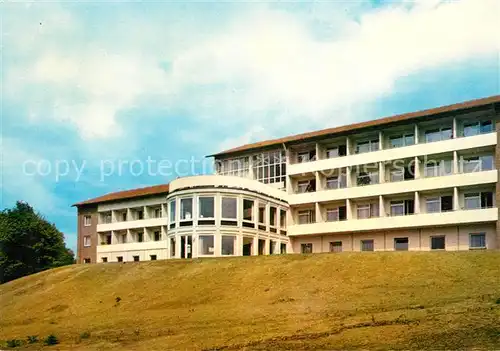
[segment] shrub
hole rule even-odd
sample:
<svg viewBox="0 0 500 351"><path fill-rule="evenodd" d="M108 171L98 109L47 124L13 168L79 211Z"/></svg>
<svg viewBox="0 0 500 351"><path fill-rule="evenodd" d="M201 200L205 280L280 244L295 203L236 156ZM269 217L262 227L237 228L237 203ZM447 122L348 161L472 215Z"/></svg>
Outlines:
<svg viewBox="0 0 500 351"><path fill-rule="evenodd" d="M7 347L12 348L18 347L21 346L21 341L16 339L10 339L12 340L7 340L7 344L6 342Z"/></svg>
<svg viewBox="0 0 500 351"><path fill-rule="evenodd" d="M45 345L55 345L59 343L59 341L55 335L51 334L45 339Z"/></svg>
<svg viewBox="0 0 500 351"><path fill-rule="evenodd" d="M90 333L88 332L84 332L80 334L80 338L82 339L86 339L90 338Z"/></svg>
<svg viewBox="0 0 500 351"><path fill-rule="evenodd" d="M29 344L33 344L38 342L38 336L34 335L32 335L27 337L27 340Z"/></svg>

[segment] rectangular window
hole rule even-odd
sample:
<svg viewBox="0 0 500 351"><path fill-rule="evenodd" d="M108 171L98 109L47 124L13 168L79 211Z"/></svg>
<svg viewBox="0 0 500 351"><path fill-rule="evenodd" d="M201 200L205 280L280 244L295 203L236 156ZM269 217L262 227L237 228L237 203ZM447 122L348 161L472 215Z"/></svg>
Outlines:
<svg viewBox="0 0 500 351"><path fill-rule="evenodd" d="M390 173L390 181L392 182L396 182L405 180L404 173L404 169L400 169L402 170L392 170Z"/></svg>
<svg viewBox="0 0 500 351"><path fill-rule="evenodd" d="M427 198L426 201L426 205L427 213L436 213L441 211L441 204L440 197L434 197L432 198Z"/></svg>
<svg viewBox="0 0 500 351"><path fill-rule="evenodd" d="M306 210L302 211L299 211L298 214L298 218L299 224L307 224L314 223L315 221L315 212L312 210Z"/></svg>
<svg viewBox="0 0 500 351"><path fill-rule="evenodd" d="M154 241L160 241L161 239L161 235L160 231L155 231L154 234Z"/></svg>
<svg viewBox="0 0 500 351"><path fill-rule="evenodd" d="M214 197L200 197L198 198L199 206L199 218L214 218Z"/></svg>
<svg viewBox="0 0 500 351"><path fill-rule="evenodd" d="M441 127L443 128L432 129L434 130L429 130L425 132L425 142L427 143L452 139L452 128L448 127Z"/></svg>
<svg viewBox="0 0 500 351"><path fill-rule="evenodd" d="M127 221L127 212L123 212L122 215L122 221Z"/></svg>
<svg viewBox="0 0 500 351"><path fill-rule="evenodd" d="M391 212L391 216L399 216L404 215L404 201L391 201L390 206Z"/></svg>
<svg viewBox="0 0 500 351"><path fill-rule="evenodd" d="M313 252L313 244L311 243L304 243L306 244L301 244L301 253L304 254L309 254Z"/></svg>
<svg viewBox="0 0 500 351"><path fill-rule="evenodd" d="M481 207L481 198L480 193L467 193L469 194L464 194L464 205L465 209L480 209Z"/></svg>
<svg viewBox="0 0 500 351"><path fill-rule="evenodd" d="M221 175L226 175L244 177L248 177L249 173L249 157L243 157L239 158L224 160L216 160L216 166L217 172Z"/></svg>
<svg viewBox="0 0 500 351"><path fill-rule="evenodd" d="M367 152L371 152L379 150L379 140L377 139L376 139L368 141L362 142L357 143L356 148L356 154L366 153Z"/></svg>
<svg viewBox="0 0 500 351"><path fill-rule="evenodd" d="M330 148L326 150L326 155L328 159L333 158L339 157L339 148L337 147L333 147L335 148Z"/></svg>
<svg viewBox="0 0 500 351"><path fill-rule="evenodd" d="M297 193L301 193L312 192L316 191L316 186L315 179L310 179L312 180L306 180L298 181L297 184Z"/></svg>
<svg viewBox="0 0 500 351"><path fill-rule="evenodd" d="M253 200L243 199L243 220L252 222L254 221L253 216L254 201Z"/></svg>
<svg viewBox="0 0 500 351"><path fill-rule="evenodd" d="M280 209L280 226L282 229L286 229L287 225L286 224L286 210Z"/></svg>
<svg viewBox="0 0 500 351"><path fill-rule="evenodd" d="M470 236L470 243L469 245L470 249L485 249L486 247L486 237L485 233L471 233Z"/></svg>
<svg viewBox="0 0 500 351"><path fill-rule="evenodd" d="M258 222L262 224L265 224L266 222L265 213L266 215L266 205L262 203L259 203L258 212Z"/></svg>
<svg viewBox="0 0 500 351"><path fill-rule="evenodd" d="M357 178L357 185L360 186L375 184L379 184L379 175L378 171L372 171L368 172L362 172L358 173Z"/></svg>
<svg viewBox="0 0 500 351"><path fill-rule="evenodd" d="M88 247L91 246L91 236L84 236L83 239L83 243L84 247Z"/></svg>
<svg viewBox="0 0 500 351"><path fill-rule="evenodd" d="M155 209L154 210L154 218L161 218L162 216L162 210L161 208L157 208Z"/></svg>
<svg viewBox="0 0 500 351"><path fill-rule="evenodd" d="M139 256L133 256L133 261L138 262L139 260Z"/></svg>
<svg viewBox="0 0 500 351"><path fill-rule="evenodd" d="M477 122L472 123L464 124L464 128L463 133L464 137L477 135L487 133L489 133L493 131L493 124L491 120L487 121Z"/></svg>
<svg viewBox="0 0 500 351"><path fill-rule="evenodd" d="M302 153L298 153L297 158L298 163L303 163L311 161L311 157L310 152L300 152Z"/></svg>
<svg viewBox="0 0 500 351"><path fill-rule="evenodd" d="M87 264L91 263L91 259L89 258L84 258L84 263Z"/></svg>
<svg viewBox="0 0 500 351"><path fill-rule="evenodd" d="M170 211L170 215L169 222L171 223L175 223L176 215L176 201L174 200L172 201L170 201L169 205Z"/></svg>
<svg viewBox="0 0 500 351"><path fill-rule="evenodd" d="M357 205L357 218L360 219L365 219L375 217L379 217L379 205L374 203L372 204L367 204Z"/></svg>
<svg viewBox="0 0 500 351"><path fill-rule="evenodd" d="M221 236L221 254L224 255L234 255L235 242L236 238L237 237L231 236L223 236L225 235Z"/></svg>
<svg viewBox="0 0 500 351"><path fill-rule="evenodd" d="M200 235L198 239L199 253L201 255L214 255L214 236L212 235Z"/></svg>
<svg viewBox="0 0 500 351"><path fill-rule="evenodd" d="M183 220L192 220L192 216L193 212L192 213L193 207L193 199L191 198L182 198L181 201L180 207L181 213L180 219Z"/></svg>
<svg viewBox="0 0 500 351"><path fill-rule="evenodd" d="M389 138L390 146L390 148L396 148L406 146L414 145L415 141L414 135L412 134L406 134L404 135L394 136Z"/></svg>
<svg viewBox="0 0 500 351"><path fill-rule="evenodd" d="M117 256L117 262L123 262L123 256Z"/></svg>
<svg viewBox="0 0 500 351"><path fill-rule="evenodd" d="M326 210L326 221L329 222L339 221L339 208L337 207L335 208L331 208Z"/></svg>
<svg viewBox="0 0 500 351"><path fill-rule="evenodd" d="M361 240L361 251L374 251L374 240Z"/></svg>
<svg viewBox="0 0 500 351"><path fill-rule="evenodd" d="M85 226L91 226L91 216L89 215L85 215L83 219L84 225Z"/></svg>
<svg viewBox="0 0 500 351"><path fill-rule="evenodd" d="M176 251L176 242L175 237L171 237L170 240L170 256L171 258L175 257Z"/></svg>
<svg viewBox="0 0 500 351"><path fill-rule="evenodd" d="M403 238L395 238L394 241L394 249L397 251L408 251L409 243L409 241L407 237Z"/></svg>
<svg viewBox="0 0 500 351"><path fill-rule="evenodd" d="M284 150L276 151L265 152L261 154L253 156L253 166L255 179L266 184L271 183L276 183L285 182L286 174L286 158Z"/></svg>
<svg viewBox="0 0 500 351"><path fill-rule="evenodd" d="M437 161L435 160L431 160L426 163L424 167L424 176L427 177L432 177L449 175L453 174L453 164L452 160L441 160Z"/></svg>
<svg viewBox="0 0 500 351"><path fill-rule="evenodd" d="M326 188L329 189L335 189L344 188L346 183L345 180L345 174L341 174L340 176L336 176L328 177L326 180Z"/></svg>
<svg viewBox="0 0 500 351"><path fill-rule="evenodd" d="M342 241L333 241L335 242L330 242L330 252L342 252Z"/></svg>
<svg viewBox="0 0 500 351"><path fill-rule="evenodd" d="M150 255L150 260L153 261L157 260L157 255Z"/></svg>
<svg viewBox="0 0 500 351"><path fill-rule="evenodd" d="M491 155L486 155L482 156L468 157L462 160L462 167L463 173L468 173L485 171L494 169L494 157Z"/></svg>
<svg viewBox="0 0 500 351"><path fill-rule="evenodd" d="M221 205L222 210L221 217L227 219L237 219L237 199L235 198L223 197L221 201L222 203L222 207Z"/></svg>
<svg viewBox="0 0 500 351"><path fill-rule="evenodd" d="M143 233L137 233L137 241L139 242L143 242Z"/></svg>
<svg viewBox="0 0 500 351"><path fill-rule="evenodd" d="M144 219L144 214L143 210L138 210L137 213L137 219L140 220Z"/></svg>
<svg viewBox="0 0 500 351"><path fill-rule="evenodd" d="M112 222L112 217L111 213L105 213L107 214L103 214L103 223L108 224Z"/></svg>
<svg viewBox="0 0 500 351"><path fill-rule="evenodd" d="M431 238L431 250L445 250L445 236L434 236L432 237Z"/></svg>
<svg viewBox="0 0 500 351"><path fill-rule="evenodd" d="M275 227L276 227L277 223L277 217L276 219L277 212L277 208L272 206L270 208L270 226Z"/></svg>

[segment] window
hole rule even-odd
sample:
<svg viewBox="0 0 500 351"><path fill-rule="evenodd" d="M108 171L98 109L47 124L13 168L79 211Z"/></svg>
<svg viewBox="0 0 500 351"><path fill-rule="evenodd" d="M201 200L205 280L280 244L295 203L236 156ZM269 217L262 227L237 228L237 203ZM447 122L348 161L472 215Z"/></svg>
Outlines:
<svg viewBox="0 0 500 351"><path fill-rule="evenodd" d="M91 263L91 259L89 258L84 258L84 263L87 264Z"/></svg>
<svg viewBox="0 0 500 351"><path fill-rule="evenodd" d="M414 212L414 200L398 200L394 201L391 201L390 204L391 216L397 216L413 214Z"/></svg>
<svg viewBox="0 0 500 351"><path fill-rule="evenodd" d="M286 210L282 209L280 209L280 226L282 229L286 229Z"/></svg>
<svg viewBox="0 0 500 351"><path fill-rule="evenodd" d="M249 177L249 157L240 157L242 158L237 158L225 160L217 160L216 165L217 173L221 175L227 175L243 177Z"/></svg>
<svg viewBox="0 0 500 351"><path fill-rule="evenodd" d="M139 256L133 256L133 261L136 262L140 261Z"/></svg>
<svg viewBox="0 0 500 351"><path fill-rule="evenodd" d="M299 224L307 224L314 223L315 221L315 211L313 210L304 210L298 212L298 220Z"/></svg>
<svg viewBox="0 0 500 351"><path fill-rule="evenodd" d="M404 134L406 135L402 135L394 136L389 138L390 146L392 148L396 148L406 146L414 145L415 141L414 134Z"/></svg>
<svg viewBox="0 0 500 351"><path fill-rule="evenodd" d="M123 256L117 256L117 262L123 262Z"/></svg>
<svg viewBox="0 0 500 351"><path fill-rule="evenodd" d="M315 150L313 151L299 152L297 155L297 159L298 163L303 163L313 161L316 159L316 152Z"/></svg>
<svg viewBox="0 0 500 351"><path fill-rule="evenodd" d="M401 181L405 180L404 175L404 169L399 169L397 170L391 170L390 175L390 181L393 182Z"/></svg>
<svg viewBox="0 0 500 351"><path fill-rule="evenodd" d="M83 219L84 225L85 226L91 226L91 216L89 215L85 215Z"/></svg>
<svg viewBox="0 0 500 351"><path fill-rule="evenodd" d="M258 222L262 224L265 224L266 222L265 213L266 215L266 204L262 203L259 203L258 208Z"/></svg>
<svg viewBox="0 0 500 351"><path fill-rule="evenodd" d="M270 183L274 183L285 182L286 176L286 158L284 149L283 150L275 151L266 152L253 156L253 161L254 175L255 179L266 184Z"/></svg>
<svg viewBox="0 0 500 351"><path fill-rule="evenodd" d="M424 176L427 177L432 177L449 175L453 174L453 164L452 160L442 160L438 161L433 160L426 162L426 163L424 167Z"/></svg>
<svg viewBox="0 0 500 351"><path fill-rule="evenodd" d="M157 255L150 255L150 260L153 261L157 260Z"/></svg>
<svg viewBox="0 0 500 351"><path fill-rule="evenodd" d="M478 192L476 193L470 193L464 194L464 205L465 209L472 209L489 208L493 207L493 192Z"/></svg>
<svg viewBox="0 0 500 351"><path fill-rule="evenodd" d="M441 127L443 128L438 128L426 131L425 134L425 142L427 143L445 140L452 139L452 128L450 127Z"/></svg>
<svg viewBox="0 0 500 351"><path fill-rule="evenodd" d="M374 184L378 184L379 182L379 175L378 171L370 171L368 172L362 172L358 173L357 178L357 185L360 186Z"/></svg>
<svg viewBox="0 0 500 351"><path fill-rule="evenodd" d="M137 216L138 220L140 220L144 219L144 214L143 210L138 210L137 212Z"/></svg>
<svg viewBox="0 0 500 351"><path fill-rule="evenodd" d="M175 237L171 237L170 240L170 257L175 257L176 251L176 242Z"/></svg>
<svg viewBox="0 0 500 351"><path fill-rule="evenodd" d="M328 177L326 180L326 188L328 189L332 189L345 188L346 186L346 176L345 174L341 174L337 176Z"/></svg>
<svg viewBox="0 0 500 351"><path fill-rule="evenodd" d="M330 252L342 252L342 241L336 241L334 242L330 242Z"/></svg>
<svg viewBox="0 0 500 351"><path fill-rule="evenodd" d="M214 236L212 235L200 235L198 239L199 244L199 254L202 255L214 255Z"/></svg>
<svg viewBox="0 0 500 351"><path fill-rule="evenodd" d="M329 222L338 221L339 219L339 209L338 207L336 208L331 208L326 210L326 221Z"/></svg>
<svg viewBox="0 0 500 351"><path fill-rule="evenodd" d="M272 206L270 208L270 226L275 227L277 226L277 217L276 219L277 212L277 208Z"/></svg>
<svg viewBox="0 0 500 351"><path fill-rule="evenodd" d="M464 137L477 135L487 133L493 132L493 130L494 130L492 121L488 121L476 122L472 123L464 124L464 128L463 133Z"/></svg>
<svg viewBox="0 0 500 351"><path fill-rule="evenodd" d="M102 261L103 263L107 263L108 261L107 257L102 257Z"/></svg>
<svg viewBox="0 0 500 351"><path fill-rule="evenodd" d="M199 218L214 218L214 197L199 197L198 201L199 203Z"/></svg>
<svg viewBox="0 0 500 351"><path fill-rule="evenodd" d="M347 152L347 150L346 145L338 145L340 146L332 147L328 148L326 151L326 157L329 158L334 158L342 156L346 156Z"/></svg>
<svg viewBox="0 0 500 351"><path fill-rule="evenodd" d="M169 223L171 223L170 228L174 228L175 227L176 215L176 202L175 200L171 200L169 204L170 213L169 218Z"/></svg>
<svg viewBox="0 0 500 351"><path fill-rule="evenodd" d="M485 249L486 247L486 237L485 233L472 233L471 232L469 240L470 238L469 248L472 249Z"/></svg>
<svg viewBox="0 0 500 351"><path fill-rule="evenodd" d="M361 240L361 251L374 251L374 240Z"/></svg>
<svg viewBox="0 0 500 351"><path fill-rule="evenodd" d="M127 221L127 212L123 212L122 215L122 221Z"/></svg>
<svg viewBox="0 0 500 351"><path fill-rule="evenodd" d="M445 236L434 236L430 238L431 242L431 250L445 250Z"/></svg>
<svg viewBox="0 0 500 351"><path fill-rule="evenodd" d="M225 235L221 236L221 254L224 255L234 255L235 242L236 238L237 237L231 236L223 236Z"/></svg>
<svg viewBox="0 0 500 351"><path fill-rule="evenodd" d="M137 241L139 242L143 242L144 236L142 232L141 233L137 233Z"/></svg>
<svg viewBox="0 0 500 351"><path fill-rule="evenodd" d="M254 221L253 216L254 201L252 200L247 199L243 199L243 220L252 222Z"/></svg>
<svg viewBox="0 0 500 351"><path fill-rule="evenodd" d="M162 216L162 209L160 208L155 208L154 211L154 218L161 218Z"/></svg>
<svg viewBox="0 0 500 351"><path fill-rule="evenodd" d="M403 238L395 238L394 241L394 249L397 251L408 251L409 241L407 237Z"/></svg>
<svg viewBox="0 0 500 351"><path fill-rule="evenodd" d="M180 209L181 213L180 214L180 219L183 220L192 220L193 200L192 198L183 198L182 200L181 198Z"/></svg>
<svg viewBox="0 0 500 351"><path fill-rule="evenodd" d="M372 204L367 204L357 205L357 218L359 219L363 219L375 217L379 217L379 206L376 202Z"/></svg>
<svg viewBox="0 0 500 351"><path fill-rule="evenodd" d="M104 213L102 217L103 219L103 223L108 224L112 222L112 217L111 213L105 213L105 215Z"/></svg>
<svg viewBox="0 0 500 351"><path fill-rule="evenodd" d="M435 197L427 198L426 201L426 207L427 213L437 213L442 212L449 211L453 210L453 197L451 196L444 196L440 197Z"/></svg>
<svg viewBox="0 0 500 351"><path fill-rule="evenodd" d="M313 252L313 244L311 243L304 243L306 244L301 244L301 253L304 254L309 254Z"/></svg>
<svg viewBox="0 0 500 351"><path fill-rule="evenodd" d="M127 241L127 234L123 234L119 237L121 237L121 243L126 243Z"/></svg>
<svg viewBox="0 0 500 351"><path fill-rule="evenodd" d="M90 247L91 245L91 236L84 236L83 239L83 243L84 247Z"/></svg>
<svg viewBox="0 0 500 351"><path fill-rule="evenodd" d="M367 141L357 143L356 148L356 154L366 153L367 152L371 152L379 150L379 142L378 138L373 140Z"/></svg>
<svg viewBox="0 0 500 351"><path fill-rule="evenodd" d="M463 173L468 173L484 171L489 170L494 170L494 159L492 155L483 155L485 156L469 157L462 159L462 167Z"/></svg>
<svg viewBox="0 0 500 351"><path fill-rule="evenodd" d="M301 193L312 192L316 191L316 183L315 179L309 179L311 180L306 180L298 181L297 184L297 193Z"/></svg>
<svg viewBox="0 0 500 351"><path fill-rule="evenodd" d="M111 245L112 241L112 236L110 235L106 235L106 243L107 245Z"/></svg>
<svg viewBox="0 0 500 351"><path fill-rule="evenodd" d="M160 241L161 239L161 235L160 231L155 231L154 234L154 241Z"/></svg>
<svg viewBox="0 0 500 351"><path fill-rule="evenodd" d="M221 201L222 205L221 206L222 210L221 214L222 218L231 219L237 219L237 199L235 198L231 198L223 197Z"/></svg>

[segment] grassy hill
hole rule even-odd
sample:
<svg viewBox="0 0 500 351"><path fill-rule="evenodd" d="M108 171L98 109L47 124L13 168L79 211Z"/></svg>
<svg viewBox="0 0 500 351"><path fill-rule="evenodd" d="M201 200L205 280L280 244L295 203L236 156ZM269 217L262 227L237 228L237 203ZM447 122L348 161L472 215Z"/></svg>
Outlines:
<svg viewBox="0 0 500 351"><path fill-rule="evenodd" d="M38 335L40 339L52 333L58 337L60 344L46 349L99 350L208 350L371 349L500 349L500 252L425 253L407 253L355 253L228 258L187 261L161 261L118 264L78 265L56 269L20 279L0 286L0 340L24 339L29 335ZM21 346L26 349L39 349L43 343Z"/></svg>

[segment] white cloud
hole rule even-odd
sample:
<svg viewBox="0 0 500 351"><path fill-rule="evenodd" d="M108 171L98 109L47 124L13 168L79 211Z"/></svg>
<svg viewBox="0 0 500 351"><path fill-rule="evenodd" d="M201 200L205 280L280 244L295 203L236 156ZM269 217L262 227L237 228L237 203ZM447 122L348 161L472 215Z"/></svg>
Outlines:
<svg viewBox="0 0 500 351"><path fill-rule="evenodd" d="M20 34L25 43L20 46L13 43L14 35L6 44L19 51L27 50L25 44L33 44L28 54L7 73L9 96L24 99L30 106L33 118L49 118L76 126L84 138L102 138L121 134L119 112L133 106L141 96L151 94L164 96L164 103L170 107L180 107L204 119L217 118L229 119L238 129L232 140L222 141L221 146L285 134L287 129L307 119L314 125L335 125L351 122L352 113L360 104L391 93L398 79L421 70L452 64L458 61L498 54L500 50L498 34L500 3L495 0L468 0L445 2L428 0L415 3L402 2L354 16L337 11L330 16L338 34L332 39L320 40L313 30L314 22L300 14L259 5L251 12L247 8L229 21L224 21L221 30L206 36L198 34L201 26L178 25L183 21L146 23L141 19L109 23L113 33L122 30L130 35L130 43L114 42L104 33L85 41L87 29L77 13L60 10L50 17L56 25L37 35ZM31 99L26 92L34 85L55 93L39 101ZM171 62L171 71L159 69L161 61ZM319 14L322 25L328 22L328 14L323 11ZM45 114L38 111L48 105L51 113ZM203 11L194 15L203 23ZM67 38L81 38L74 44Z"/></svg>

